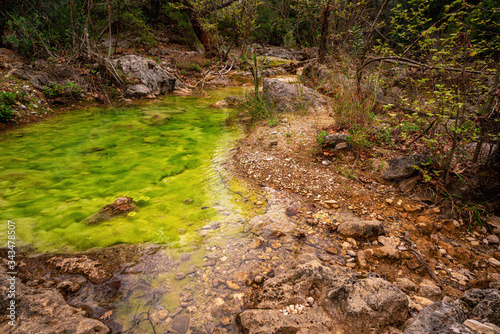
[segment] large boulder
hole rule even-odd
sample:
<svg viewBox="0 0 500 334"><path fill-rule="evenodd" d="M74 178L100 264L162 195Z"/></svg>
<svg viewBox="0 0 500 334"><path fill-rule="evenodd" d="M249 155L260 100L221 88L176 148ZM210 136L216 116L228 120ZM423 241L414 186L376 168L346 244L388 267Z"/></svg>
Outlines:
<svg viewBox="0 0 500 334"><path fill-rule="evenodd" d="M312 110L317 111L324 110L327 106L327 101L325 97L316 91L301 84L291 84L275 79L264 78L263 83L263 87L264 97L269 101L274 104L277 110L281 112L285 112L287 111L292 112Z"/></svg>
<svg viewBox="0 0 500 334"><path fill-rule="evenodd" d="M418 154L410 156L396 158L392 158L389 162L389 167L383 174L383 179L390 181L400 181L404 179L408 178L412 176L418 172L417 168L422 166L430 161L429 157L423 154Z"/></svg>
<svg viewBox="0 0 500 334"><path fill-rule="evenodd" d="M373 277L361 277L349 268L325 265L312 255L308 254L298 259L294 267L275 277L267 280L255 297L254 305L256 309L244 311L237 318L237 323L241 331L248 334L267 333L335 333L342 334L367 333L374 329L381 333L384 328L398 325L404 322L408 316L408 296L384 279ZM297 311L290 314L289 309Z"/></svg>
<svg viewBox="0 0 500 334"><path fill-rule="evenodd" d="M142 85L146 86L149 91L145 90L144 87L136 87L131 90L126 90L133 96L139 94L145 95L152 94L168 94L172 92L175 86L175 77L159 65L152 60L134 55L127 55L115 60L115 64L119 70L120 70L128 77L132 79L138 79Z"/></svg>

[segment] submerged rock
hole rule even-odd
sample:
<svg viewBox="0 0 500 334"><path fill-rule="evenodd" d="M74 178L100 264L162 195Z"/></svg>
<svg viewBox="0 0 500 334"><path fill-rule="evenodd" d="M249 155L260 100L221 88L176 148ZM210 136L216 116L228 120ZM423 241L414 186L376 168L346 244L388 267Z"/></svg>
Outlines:
<svg viewBox="0 0 500 334"><path fill-rule="evenodd" d="M137 211L137 207L132 201L131 197L121 197L116 199L114 203L107 205L103 207L95 214L85 219L83 223L90 225L98 224L116 217L123 216L133 211Z"/></svg>

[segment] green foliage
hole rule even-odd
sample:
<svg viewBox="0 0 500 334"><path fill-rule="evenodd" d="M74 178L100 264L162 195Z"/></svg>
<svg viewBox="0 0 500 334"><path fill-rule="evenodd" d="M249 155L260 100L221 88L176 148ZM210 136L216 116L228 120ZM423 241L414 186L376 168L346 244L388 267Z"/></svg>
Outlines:
<svg viewBox="0 0 500 334"><path fill-rule="evenodd" d="M177 66L180 70L191 71L196 72L200 72L201 74L202 70L201 67L197 64L193 63L178 63Z"/></svg>
<svg viewBox="0 0 500 334"><path fill-rule="evenodd" d="M325 142L325 138L327 135L328 134L324 131L322 131L316 135L315 138L318 144L323 145Z"/></svg>
<svg viewBox="0 0 500 334"><path fill-rule="evenodd" d="M0 122L7 122L12 119L14 115L14 111L12 107L20 102L26 101L27 97L25 91L15 92L9 92L0 92Z"/></svg>
<svg viewBox="0 0 500 334"><path fill-rule="evenodd" d="M47 98L51 99L60 98L65 98L78 99L82 91L81 86L71 82L64 84L58 84L54 83L50 86L45 86L43 91Z"/></svg>
<svg viewBox="0 0 500 334"><path fill-rule="evenodd" d="M4 103L2 102L0 102L0 122L4 122L3 123L10 121L14 115L14 111L12 110L12 106Z"/></svg>
<svg viewBox="0 0 500 334"><path fill-rule="evenodd" d="M363 49L365 45L364 39L363 36L363 32L359 26L355 25L349 31L352 35L352 51L354 55L354 56L358 56Z"/></svg>

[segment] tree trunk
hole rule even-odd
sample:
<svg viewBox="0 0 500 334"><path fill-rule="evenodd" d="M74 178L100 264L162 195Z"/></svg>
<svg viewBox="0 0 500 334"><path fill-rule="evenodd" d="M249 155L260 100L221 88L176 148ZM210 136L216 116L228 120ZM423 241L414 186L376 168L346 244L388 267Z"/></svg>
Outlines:
<svg viewBox="0 0 500 334"><path fill-rule="evenodd" d="M194 32L198 39L205 49L205 54L207 58L219 56L219 51L217 47L216 39L207 31L203 27L199 17L191 2L189 1L182 1L186 8L185 10L188 16Z"/></svg>
<svg viewBox="0 0 500 334"><path fill-rule="evenodd" d="M327 51L327 41L329 29L329 18L331 10L331 1L329 0L324 6L321 13L321 33L318 50L318 59L320 63L324 63L326 57Z"/></svg>

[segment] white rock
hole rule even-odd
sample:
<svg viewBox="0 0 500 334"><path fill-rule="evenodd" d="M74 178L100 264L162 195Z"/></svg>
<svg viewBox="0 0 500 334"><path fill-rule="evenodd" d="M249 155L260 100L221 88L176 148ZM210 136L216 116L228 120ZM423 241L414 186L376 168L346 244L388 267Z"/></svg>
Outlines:
<svg viewBox="0 0 500 334"><path fill-rule="evenodd" d="M463 325L476 332L482 334L500 334L500 328L493 324L487 323L482 323L475 320L469 319L463 323Z"/></svg>

